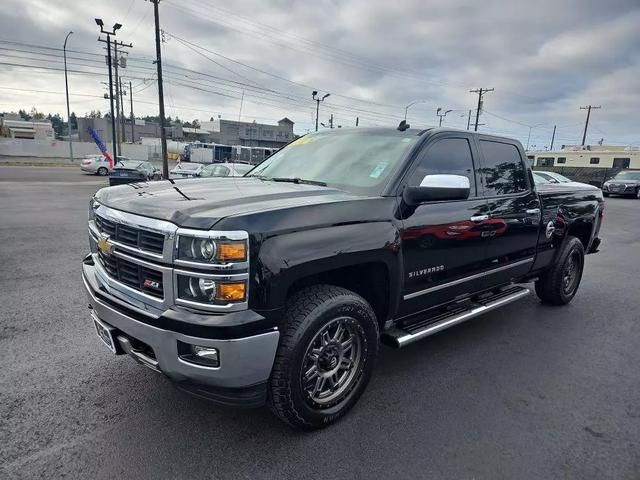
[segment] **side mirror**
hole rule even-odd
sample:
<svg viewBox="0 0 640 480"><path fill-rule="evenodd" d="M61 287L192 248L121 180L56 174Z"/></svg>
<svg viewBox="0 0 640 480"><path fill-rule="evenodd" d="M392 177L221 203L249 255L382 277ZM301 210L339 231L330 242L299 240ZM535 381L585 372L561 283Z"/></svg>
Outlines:
<svg viewBox="0 0 640 480"><path fill-rule="evenodd" d="M416 206L423 202L429 201L463 200L468 198L470 194L470 184L469 180L466 176L445 174L437 174L433 175L426 175L419 186L415 187L406 187L403 193L404 201L410 206Z"/></svg>

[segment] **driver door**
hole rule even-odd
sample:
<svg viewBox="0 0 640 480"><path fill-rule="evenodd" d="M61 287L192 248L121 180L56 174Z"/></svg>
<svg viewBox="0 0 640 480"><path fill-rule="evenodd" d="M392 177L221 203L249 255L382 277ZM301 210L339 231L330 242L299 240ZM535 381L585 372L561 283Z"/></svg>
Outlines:
<svg viewBox="0 0 640 480"><path fill-rule="evenodd" d="M426 175L447 174L466 176L470 184L470 196L465 200L443 201L427 201L405 212L401 234L404 274L403 296L399 312L402 317L449 301L462 294L481 289L483 279L474 277L488 267L487 247L492 225L487 223L489 210L487 202L483 197L477 171L479 165L474 157L475 145L465 134L440 134L423 147L405 179L405 186L419 186Z"/></svg>

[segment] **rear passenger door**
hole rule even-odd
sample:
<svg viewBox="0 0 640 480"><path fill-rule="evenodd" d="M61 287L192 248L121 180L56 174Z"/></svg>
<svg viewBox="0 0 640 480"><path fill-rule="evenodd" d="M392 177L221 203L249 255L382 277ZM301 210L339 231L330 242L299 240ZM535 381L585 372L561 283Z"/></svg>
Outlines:
<svg viewBox="0 0 640 480"><path fill-rule="evenodd" d="M476 143L481 162L480 177L489 210L489 222L492 227L489 239L487 253L492 273L490 277L491 283L501 283L526 274L532 267L536 249L541 213L541 205L526 166L526 156L518 144L489 137L477 136Z"/></svg>

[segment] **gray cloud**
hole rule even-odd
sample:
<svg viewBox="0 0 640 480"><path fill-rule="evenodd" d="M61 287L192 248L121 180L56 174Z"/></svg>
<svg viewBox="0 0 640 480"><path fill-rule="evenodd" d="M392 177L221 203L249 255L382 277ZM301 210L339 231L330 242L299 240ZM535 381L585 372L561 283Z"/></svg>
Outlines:
<svg viewBox="0 0 640 480"><path fill-rule="evenodd" d="M579 141L585 112L578 110L582 104L600 104L604 107L593 114L589 140L593 142L603 137L610 143L640 143L640 133L636 119L640 101L640 7L636 0L590 1L579 0L526 2L520 1L428 0L269 1L241 0L219 7L219 3L202 0L165 0L160 4L162 28L169 33L164 47L168 114L188 119L217 116L237 118L243 86L216 79L177 71L177 66L246 84L242 119L272 122L286 115L296 122L299 134L312 127L314 106L310 93L313 88L333 94L322 107L321 121L333 113L338 124L353 125L358 115L362 125L396 125L404 112L404 105L419 98L427 101L411 108L408 120L418 126L434 124L436 106L455 109L447 118L449 125L465 128L467 110L475 107L476 97L467 90L483 86L497 89L486 96L483 129L526 139L530 125L540 125L532 130L532 144L548 145L553 124L557 124L560 144ZM115 0L89 3L58 0L4 0L0 39L60 47L68 30L74 30L69 49L103 54L93 17L100 15L108 25L118 21L124 25L117 38L134 43L128 75L136 86L137 114L154 114L157 110L156 90L152 83L154 50L152 4L139 0ZM35 106L46 111L64 111L63 74L0 65L0 111ZM106 75L104 64L74 60L92 67L71 67L92 71L98 75L73 74L70 78L73 92L89 96L72 96L72 108L78 113L108 108L101 96ZM299 86L201 51L226 69L190 49L169 34L305 86ZM61 58L49 57L47 62L34 61L33 56L0 49L0 62L39 64L61 69ZM10 88L54 91L58 94L26 92ZM265 89L279 92L288 98L275 97Z"/></svg>

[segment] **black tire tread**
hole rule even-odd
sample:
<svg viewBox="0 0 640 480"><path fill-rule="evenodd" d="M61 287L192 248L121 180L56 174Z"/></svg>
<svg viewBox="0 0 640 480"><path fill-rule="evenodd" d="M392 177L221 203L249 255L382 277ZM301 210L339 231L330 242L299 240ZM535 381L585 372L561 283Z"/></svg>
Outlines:
<svg viewBox="0 0 640 480"><path fill-rule="evenodd" d="M565 305L573 298L573 294L568 300L562 293L562 285L564 265L566 259L570 251L574 248L578 248L584 260L584 247L579 239L574 236L569 236L565 242L560 253L557 256L558 261L535 282L535 290L537 295L544 303L552 305Z"/></svg>
<svg viewBox="0 0 640 480"><path fill-rule="evenodd" d="M375 315L368 303L360 296L344 288L331 285L315 285L296 292L289 300L285 309L284 318L284 328L281 333L280 342L272 370L268 392L268 403L270 408L275 415L293 427L307 429L316 428L313 424L306 421L296 409L292 396L292 386L288 380L290 367L291 355L304 331L301 326L304 321L313 311L327 301L355 301L361 302L368 309L376 327L378 327Z"/></svg>

